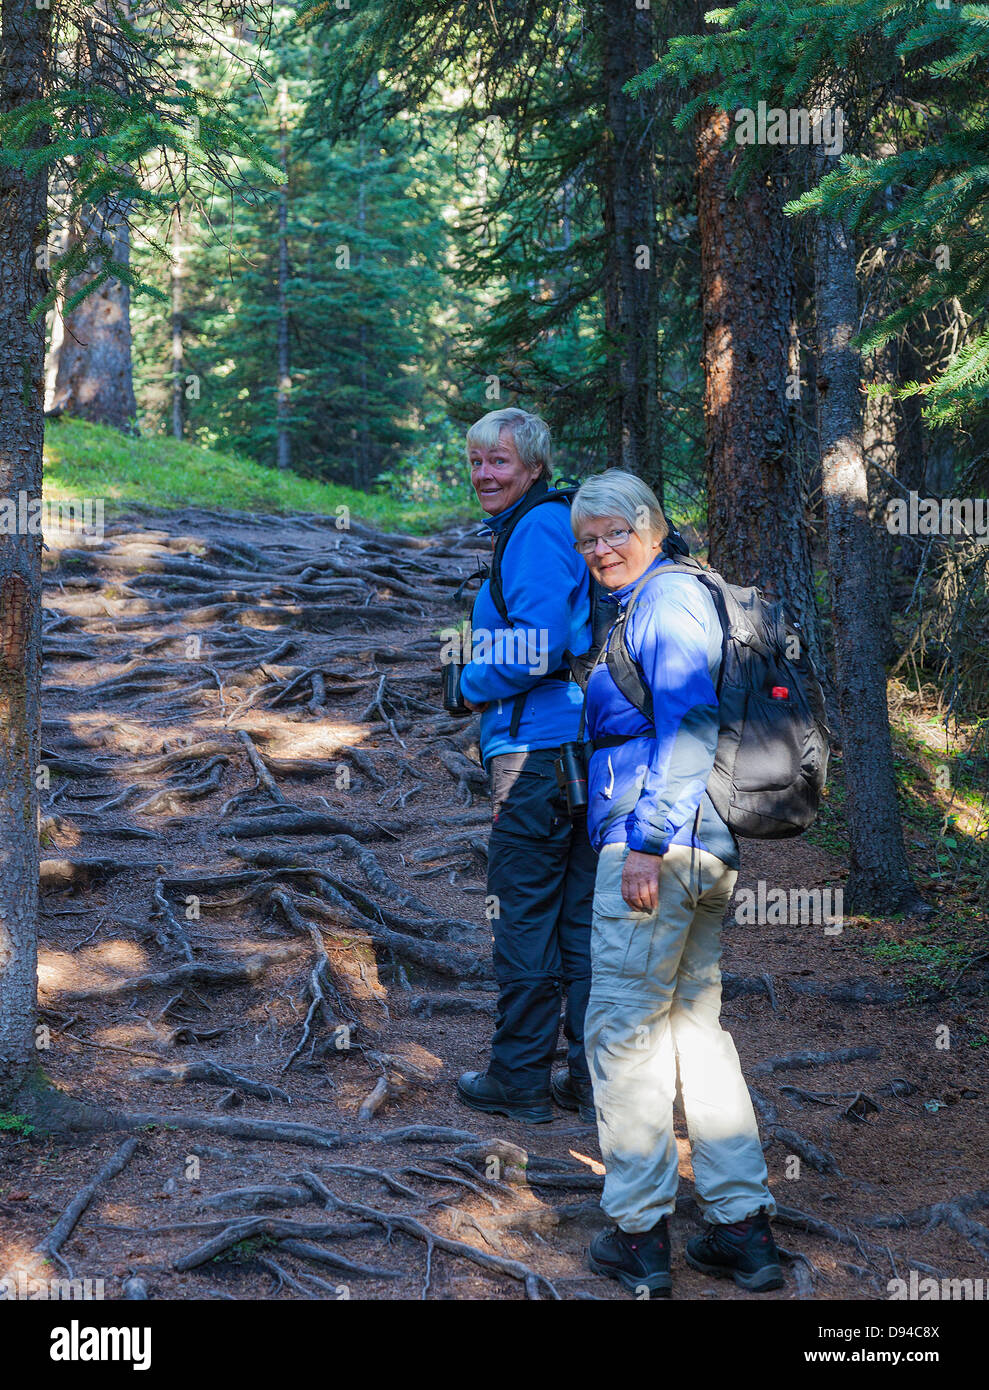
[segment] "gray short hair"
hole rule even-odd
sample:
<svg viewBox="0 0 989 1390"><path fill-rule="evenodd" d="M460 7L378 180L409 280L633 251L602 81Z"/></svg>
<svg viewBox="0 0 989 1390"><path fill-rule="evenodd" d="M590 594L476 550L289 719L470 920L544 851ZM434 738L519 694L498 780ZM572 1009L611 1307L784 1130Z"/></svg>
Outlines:
<svg viewBox="0 0 989 1390"><path fill-rule="evenodd" d="M571 523L575 535L582 524L589 519L597 517L621 517L636 533L646 531L652 538L663 541L669 532L669 526L659 502L651 488L634 474L616 469L611 469L587 479L580 487L574 498L571 509Z"/></svg>
<svg viewBox="0 0 989 1390"><path fill-rule="evenodd" d="M522 462L535 471L538 465L537 476L551 477L551 439L549 427L541 417L514 406L489 412L471 426L466 437L468 457L471 445L489 450L497 447L503 429L510 433L516 450Z"/></svg>

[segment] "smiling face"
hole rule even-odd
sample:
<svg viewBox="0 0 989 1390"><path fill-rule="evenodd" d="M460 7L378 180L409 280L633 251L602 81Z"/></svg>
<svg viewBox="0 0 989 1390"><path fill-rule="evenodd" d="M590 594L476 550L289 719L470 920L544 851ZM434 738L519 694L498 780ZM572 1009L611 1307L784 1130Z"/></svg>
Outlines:
<svg viewBox="0 0 989 1390"><path fill-rule="evenodd" d="M469 454L472 483L483 511L489 515L497 515L518 502L540 475L540 469L528 466L519 457L510 431L502 429L496 448L486 449L471 443Z"/></svg>
<svg viewBox="0 0 989 1390"><path fill-rule="evenodd" d="M595 539L594 549L583 555L592 577L610 592L638 580L657 556L661 544L660 540L652 540L648 531L644 530L638 533L629 529L628 522L621 516L589 517L580 524L576 537L578 543ZM626 541L609 545L604 538L621 531L629 533Z"/></svg>

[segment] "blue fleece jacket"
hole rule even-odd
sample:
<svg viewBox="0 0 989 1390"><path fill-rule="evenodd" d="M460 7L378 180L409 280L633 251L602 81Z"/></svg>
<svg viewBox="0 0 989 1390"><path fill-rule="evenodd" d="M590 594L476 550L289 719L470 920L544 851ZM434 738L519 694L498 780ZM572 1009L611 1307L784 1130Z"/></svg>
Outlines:
<svg viewBox="0 0 989 1390"><path fill-rule="evenodd" d="M590 758L588 828L594 849L611 842L627 842L632 850L663 855L672 843L699 846L736 869L739 864L737 842L707 797L706 784L713 767L719 728L716 683L721 661L722 627L712 598L702 584L688 574L661 575L669 561L659 557L646 572L656 576L641 590L626 626L626 642L653 694L654 726L622 695L602 659L591 674L587 696L587 723L592 740L612 735L633 735L628 742L596 751ZM624 608L638 581L614 592L612 597ZM695 834L697 806L702 813Z"/></svg>
<svg viewBox="0 0 989 1390"><path fill-rule="evenodd" d="M547 680L545 676L565 665L564 651L585 652L591 643L589 576L585 562L574 549L568 505L545 501L525 514L514 529L502 559L502 588L508 615L507 624L494 605L487 580L481 585L473 610L472 659L462 670L461 691L473 703L489 702L481 718L480 741L483 761L503 753L554 747L577 738L582 701L579 687L573 681ZM522 500L489 520L486 529L496 537ZM525 695L519 731L514 738L510 732L515 697Z"/></svg>

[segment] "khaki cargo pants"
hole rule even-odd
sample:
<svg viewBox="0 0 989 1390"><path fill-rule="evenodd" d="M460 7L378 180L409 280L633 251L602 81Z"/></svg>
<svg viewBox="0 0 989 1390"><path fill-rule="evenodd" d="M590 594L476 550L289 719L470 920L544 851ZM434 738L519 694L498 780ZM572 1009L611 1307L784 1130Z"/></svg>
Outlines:
<svg viewBox="0 0 989 1390"><path fill-rule="evenodd" d="M734 1223L762 1208L775 1212L753 1109L732 1038L720 1025L721 988L720 959L722 920L738 874L708 852L674 844L662 859L656 912L631 910L621 897L621 877L628 846L608 843L600 852L594 893L591 941L592 982L585 1023L585 1039L606 1174L602 1208L627 1233L643 1232L674 1211L678 1181L678 1152L673 1130L673 1102L679 1085L690 1142L697 1203L707 1221Z"/></svg>

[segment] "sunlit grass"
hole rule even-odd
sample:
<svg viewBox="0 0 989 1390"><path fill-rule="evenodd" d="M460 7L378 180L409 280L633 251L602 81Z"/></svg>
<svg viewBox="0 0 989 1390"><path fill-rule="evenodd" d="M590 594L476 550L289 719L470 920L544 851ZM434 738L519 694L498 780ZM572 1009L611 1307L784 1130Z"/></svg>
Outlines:
<svg viewBox="0 0 989 1390"><path fill-rule="evenodd" d="M213 509L268 513L306 512L334 516L342 506L348 508L352 518L384 529L424 533L472 515L466 495L412 501L391 496L383 490L366 494L341 484L326 483L264 466L243 456L211 450L163 436L128 437L113 429L64 418L46 425L44 490L46 498L103 498L106 516L127 512L136 506L175 509L191 506Z"/></svg>

